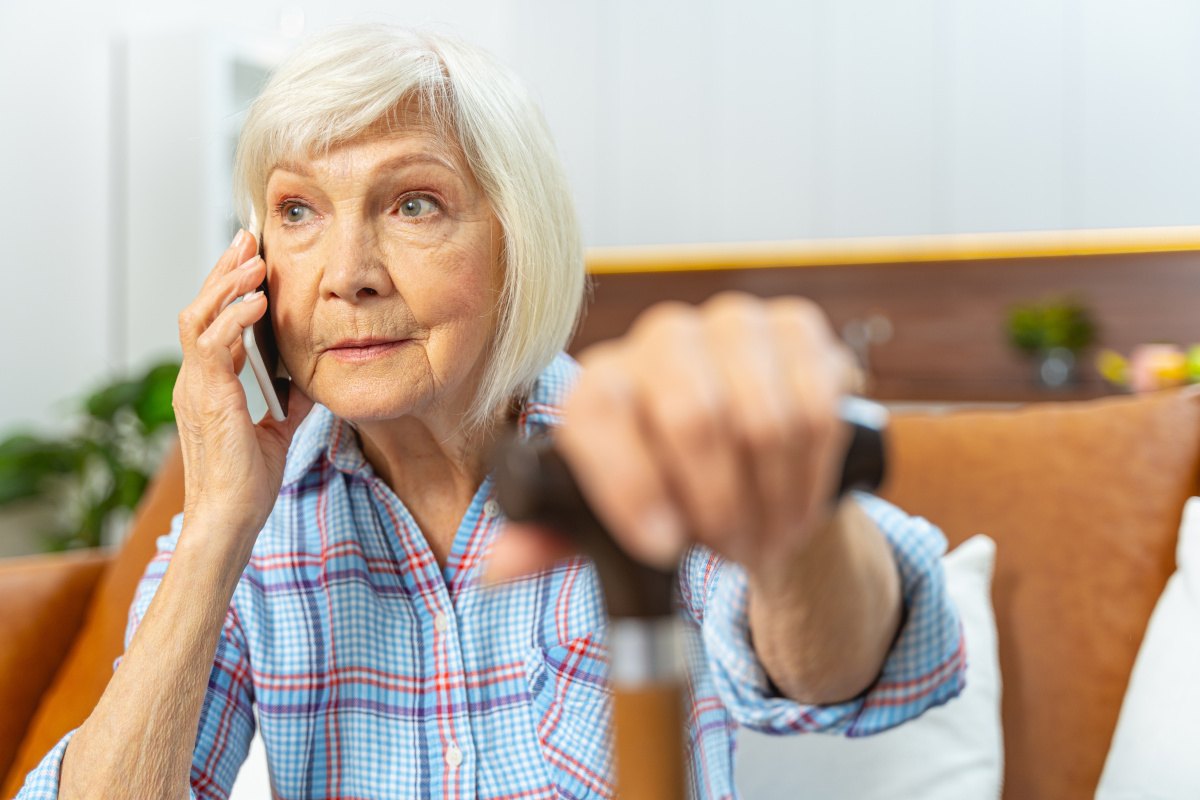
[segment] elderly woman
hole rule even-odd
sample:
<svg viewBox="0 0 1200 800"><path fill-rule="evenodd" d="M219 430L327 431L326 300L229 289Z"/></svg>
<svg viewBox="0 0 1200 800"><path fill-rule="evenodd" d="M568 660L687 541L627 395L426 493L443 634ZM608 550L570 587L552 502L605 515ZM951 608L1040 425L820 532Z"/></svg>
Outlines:
<svg viewBox="0 0 1200 800"><path fill-rule="evenodd" d="M594 565L582 558L563 558L539 532L504 526L485 455L497 435L556 432L558 446L602 520L635 558L657 565L679 564L680 610L689 630L691 787L697 798L732 797L732 735L738 723L773 732L824 730L858 736L890 727L954 696L962 685L963 653L956 614L945 592L938 559L945 545L938 531L867 495L829 502L846 439L835 412L851 371L822 317L808 302L723 295L699 308L668 304L647 312L624 338L594 347L576 364L562 353L580 313L586 278L570 194L541 114L513 74L475 48L451 39L380 27L359 27L310 40L278 71L251 110L240 139L235 179L249 233L240 232L178 322L185 360L174 395L186 468L186 508L145 573L131 613L126 652L94 713L31 773L20 797L226 798L258 724L265 742L275 792L281 798L594 798L611 796L605 614ZM242 330L269 312L292 382L288 420L252 422L239 379Z"/></svg>

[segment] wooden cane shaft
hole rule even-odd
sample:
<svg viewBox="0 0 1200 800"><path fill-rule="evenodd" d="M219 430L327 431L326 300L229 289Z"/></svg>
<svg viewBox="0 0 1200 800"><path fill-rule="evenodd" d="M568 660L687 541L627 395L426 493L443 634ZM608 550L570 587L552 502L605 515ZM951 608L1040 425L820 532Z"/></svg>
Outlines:
<svg viewBox="0 0 1200 800"><path fill-rule="evenodd" d="M686 786L684 742L684 700L682 687L675 683L634 689L615 687L614 695L615 750L618 800L686 800Z"/></svg>

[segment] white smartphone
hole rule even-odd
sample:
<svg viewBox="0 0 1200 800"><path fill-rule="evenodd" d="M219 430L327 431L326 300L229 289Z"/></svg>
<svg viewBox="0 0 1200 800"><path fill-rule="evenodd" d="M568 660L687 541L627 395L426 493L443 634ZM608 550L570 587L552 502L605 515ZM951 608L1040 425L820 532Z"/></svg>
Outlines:
<svg viewBox="0 0 1200 800"><path fill-rule="evenodd" d="M242 339L247 358L264 397L270 414L277 421L283 421L287 418L290 389L290 376L280 357L271 321L270 302L265 279L259 288L267 299L268 309L257 322L243 330ZM260 242L259 255L265 259L265 251Z"/></svg>

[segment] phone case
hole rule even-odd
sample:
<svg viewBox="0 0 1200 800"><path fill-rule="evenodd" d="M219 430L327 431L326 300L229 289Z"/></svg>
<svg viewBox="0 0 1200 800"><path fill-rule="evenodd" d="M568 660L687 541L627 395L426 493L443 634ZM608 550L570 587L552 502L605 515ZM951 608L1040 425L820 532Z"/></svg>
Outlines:
<svg viewBox="0 0 1200 800"><path fill-rule="evenodd" d="M284 365L279 357L268 308L267 312L253 325L243 329L242 338L248 361L266 401L269 413L277 421L283 421L287 418L290 389L290 378ZM266 287L265 283L258 288L266 294Z"/></svg>

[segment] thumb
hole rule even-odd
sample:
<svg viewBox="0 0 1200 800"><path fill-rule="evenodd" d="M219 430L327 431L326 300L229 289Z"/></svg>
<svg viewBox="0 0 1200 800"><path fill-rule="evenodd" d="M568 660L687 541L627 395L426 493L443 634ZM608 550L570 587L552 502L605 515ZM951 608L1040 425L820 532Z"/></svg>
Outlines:
<svg viewBox="0 0 1200 800"><path fill-rule="evenodd" d="M555 563L578 554L563 535L553 528L539 524L507 522L504 529L493 543L488 556L488 562L484 576L484 583L495 583L514 579L548 569Z"/></svg>

